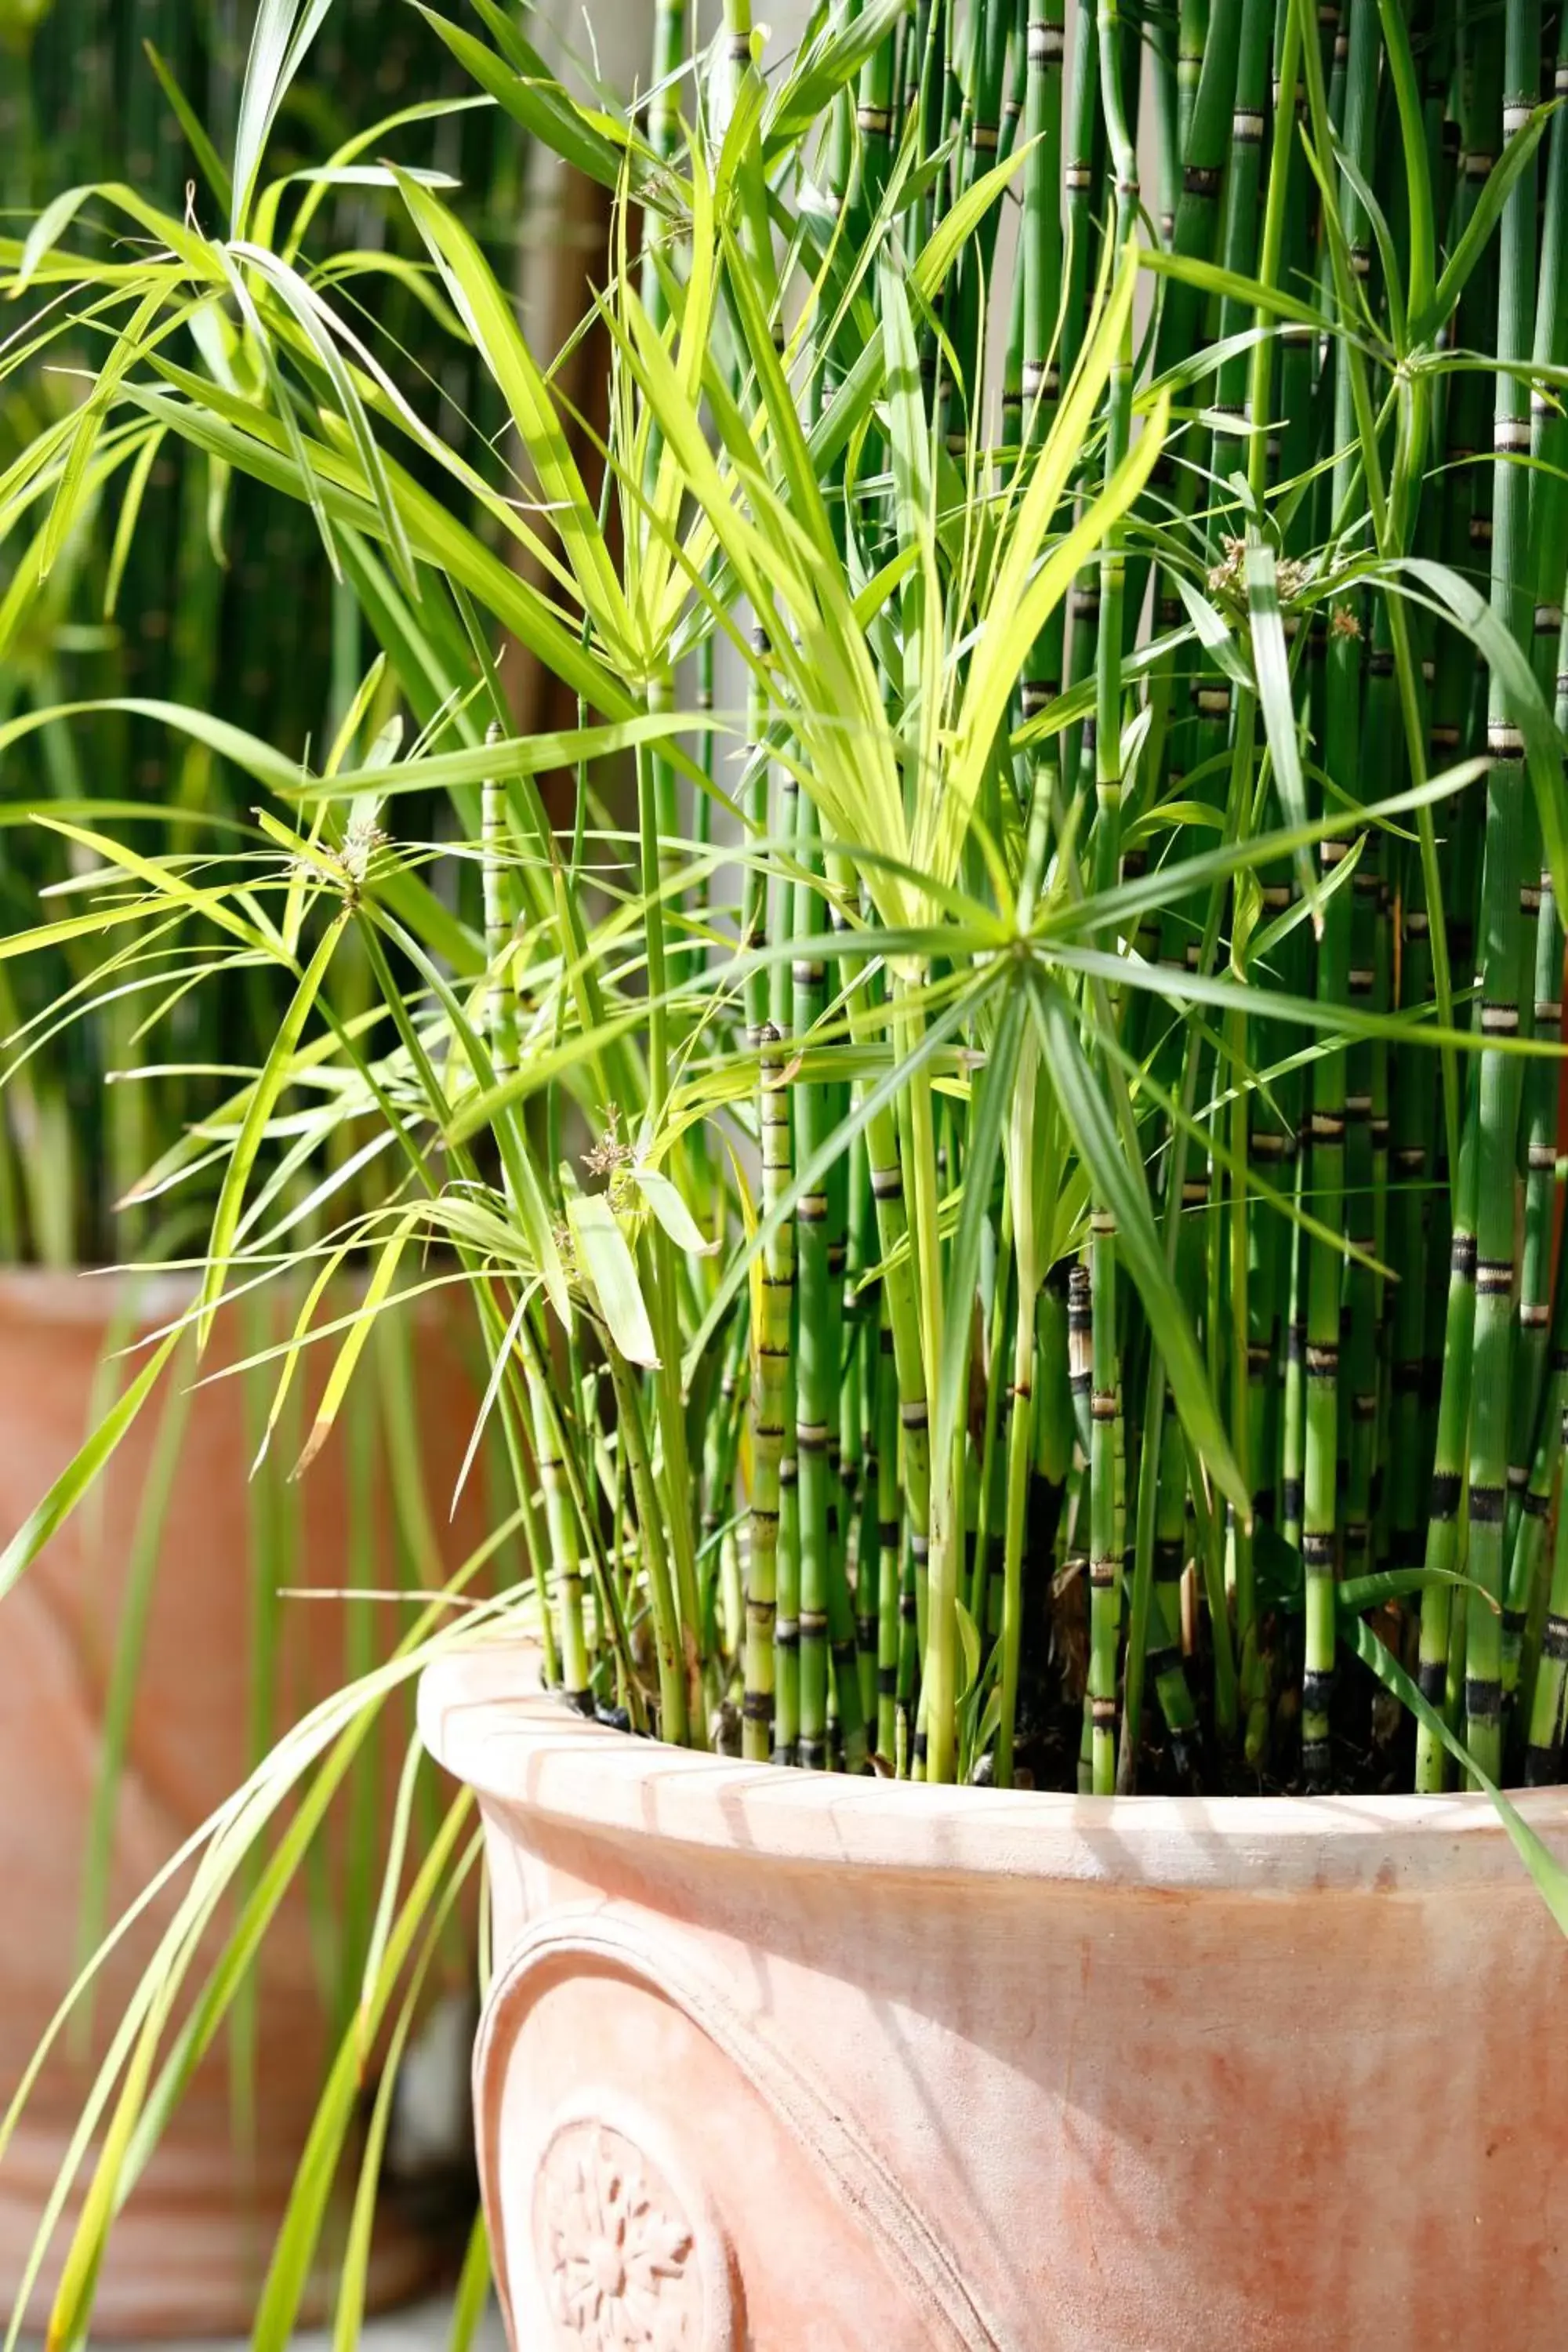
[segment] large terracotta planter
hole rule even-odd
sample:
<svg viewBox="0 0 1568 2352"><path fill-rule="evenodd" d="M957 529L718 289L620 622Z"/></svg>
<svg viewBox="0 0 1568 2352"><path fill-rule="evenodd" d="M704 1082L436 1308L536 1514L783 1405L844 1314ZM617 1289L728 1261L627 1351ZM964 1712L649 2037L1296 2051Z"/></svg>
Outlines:
<svg viewBox="0 0 1568 2352"><path fill-rule="evenodd" d="M1568 2340L1568 2049L1559 2027L1568 1992L1568 1949L1483 1800L1096 1801L900 1787L741 1766L626 1739L565 1715L503 1647L471 1648L428 1670L420 1702L426 1744L482 1798L494 1895L495 1971L476 2053L479 2161L517 2352L679 2347L682 2352L1558 2352ZM1521 1807L1548 1838L1568 1837L1568 1797L1542 1791Z"/></svg>
<svg viewBox="0 0 1568 2352"><path fill-rule="evenodd" d="M154 1400L114 1457L98 1500L82 1506L0 1608L0 2110L75 1972L84 1851L131 1545L161 1410ZM260 1968L254 2138L237 2139L226 2033L221 2036L117 2224L100 2286L97 2335L245 2333L322 2079L328 2021L303 1887L275 1919ZM251 1652L250 1442L238 1382L227 1380L195 1393L163 1528L113 1837L109 1916L113 1920L246 1772ZM18 1527L87 1435L95 1379L120 1298L113 1282L15 1273L0 1277L0 1538ZM9 2316L27 2251L92 2073L82 2052L62 2048L45 2074L0 2168L0 2315ZM445 1508L472 1423L475 1393L438 1318L426 1318L418 1338L421 1433L435 1518L454 1565L478 1540L481 1497L448 1534ZM286 1723L344 1679L346 1611L330 1601L281 1605L279 1715ZM290 1581L337 1589L348 1579L345 1449L335 1437L299 1486L301 1545ZM424 2284L441 2252L421 2231L399 2224L394 2196L375 2262L374 2294L384 2301ZM93 2057L101 2053L153 1938L140 1933L104 1979L94 2011ZM368 1583L398 1582L384 1467L375 1474L377 1517ZM163 1282L137 1294L151 1321L175 1312L184 1288ZM376 1611L375 1654L385 1655L407 1612ZM28 2314L37 2325L47 2307L41 2294Z"/></svg>

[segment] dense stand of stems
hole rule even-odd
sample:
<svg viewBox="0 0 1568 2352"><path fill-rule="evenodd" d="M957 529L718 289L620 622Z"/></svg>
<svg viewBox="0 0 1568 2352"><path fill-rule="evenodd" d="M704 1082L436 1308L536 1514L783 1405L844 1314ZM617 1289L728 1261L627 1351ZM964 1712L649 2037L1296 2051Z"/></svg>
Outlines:
<svg viewBox="0 0 1568 2352"><path fill-rule="evenodd" d="M1560 1495L1568 1308L1559 1227L1568 425L1568 131L1542 116L1543 44L1568 80L1568 13L1553 0L1194 0L1153 12L1112 0L837 0L792 60L735 0L716 34L684 0L657 0L640 112L618 142L559 92L520 89L518 109L622 186L629 234L604 320L616 367L602 498L581 479L555 394L428 188L409 192L460 326L485 343L537 480L489 504L526 560L510 568L398 474L426 567L450 560L463 631L423 721L477 743L461 684L486 625L539 636L574 687L583 726L570 857L516 755L460 767L452 799L471 866L434 952L415 936L445 905L416 876L378 911L429 1001L393 1013L403 1063L369 1079L378 1109L429 1079L444 1151L468 1151L466 1087L485 1097L491 1145L450 1167L523 1235L499 1398L528 1500L555 1676L574 1699L785 1765L1119 1790L1451 1783L1455 1738L1483 1780L1554 1769L1562 1737ZM318 421L364 625L389 517L351 481L341 421ZM351 791L311 849L339 858L351 912L380 871ZM354 698L352 601L332 608L338 701ZM594 773L595 744L626 759L633 823ZM291 428L310 421L317 378L292 343ZM208 442L231 465L245 404L233 391ZM128 1107L111 1139L118 1174L146 1144ZM744 720L722 711L730 662L746 676ZM438 1071L421 1024L440 1017L456 1039ZM405 1119L395 1138L421 1183L429 1156ZM609 913L586 912L602 855Z"/></svg>
<svg viewBox="0 0 1568 2352"><path fill-rule="evenodd" d="M987 387L984 323L997 243L990 216L961 251L921 349L931 446L967 472L997 398L1000 480L1044 446L1083 347L1100 247L1137 233L1135 120L1145 77L1156 105L1165 245L1149 368L1173 369L1194 343L1205 299L1194 264L1221 267L1206 429L1173 436L1154 478L1170 520L1155 561L1157 625L1179 628L1194 539L1212 609L1248 595L1239 547L1272 502L1290 678L1311 707L1300 744L1323 824L1311 854L1322 907L1307 925L1294 879L1265 877L1266 970L1323 1010L1320 1043L1276 1022L1230 1018L1220 1059L1173 1029L1154 1071L1184 1072L1164 1131L1172 1272L1230 1412L1254 1514L1215 1517L1123 1255L1110 1200L1091 1197L1067 1265L1072 1439L1057 1475L1042 1332L1053 1244L1017 1192L1034 1120L1014 1134L993 1299L973 1323L987 1410L933 1460L933 1324L969 1308L937 1293L931 1220L960 1134L921 1087L868 1118L847 1160L799 1192L763 1254L773 1335L759 1344L752 1486L747 1752L767 1751L773 1674L799 1678L783 1754L819 1763L864 1736L892 1769L947 1777L958 1761L955 1610L996 1657L995 1778L1015 1779L1044 1636L1077 1666L1088 1787L1138 1786L1146 1675L1177 1777L1197 1770L1193 1641L1223 1590L1240 1705L1215 1704L1214 1730L1244 1738L1247 1764L1326 1789L1338 1778L1342 1716L1340 1586L1389 1568L1429 1579L1385 1627L1493 1774L1531 1622L1548 1613L1543 1531L1558 1480L1561 1411L1549 1342L1555 1276L1555 1070L1520 1064L1500 1040L1556 1022L1561 932L1524 782L1521 734L1502 674L1366 584L1367 561L1405 551L1487 550L1492 612L1553 683L1563 562L1555 494L1518 463L1554 431L1555 404L1531 401L1525 362L1561 364L1555 289L1563 164L1521 171L1461 298L1477 348L1496 351L1496 467L1484 485L1468 455L1479 396L1469 373L1423 381L1401 406L1389 488L1369 386L1364 320L1403 333L1437 270L1393 287L1373 224L1460 237L1507 139L1531 130L1542 26L1531 5L1448 30L1370 0L1331 13L1234 0L1186 8L1154 55L1108 2L1079 12L1070 56L1060 0L967 8L936 0L869 56L826 136L826 184L862 224L888 179L899 94L919 152L945 152L925 226L1024 139L1003 383ZM1072 824L1080 886L1105 894L1147 869L1125 838L1123 747L1136 709L1152 720L1141 808L1185 790L1245 840L1282 756L1253 694L1190 656L1156 656L1138 690L1123 667L1141 629L1152 542L1115 526L1031 644L1013 708L1033 745L1017 763L1026 919ZM766 887L774 939L792 940L793 991L750 981L749 1031L763 1064L763 1205L826 1150L847 1095L785 1065L847 982L839 1034L910 1055L922 1032L898 982L818 960L837 850L809 812L792 882ZM1465 677L1489 681L1488 818L1478 830L1460 804L1420 852L1359 817L1366 774L1418 781L1466 746ZM1457 1107L1429 1047L1376 1028L1395 1013L1426 1014L1462 961L1476 905L1476 1040ZM1167 912L1159 953L1183 971L1215 970L1237 908L1224 886ZM1076 495L1112 478L1130 444L1136 355L1128 329ZM768 1643L784 1423L795 1441L795 1600ZM880 1337L869 1350L837 1269L858 1233L874 1234ZM1324 327L1279 326L1250 288L1316 288ZM819 415L854 360L818 337L806 411ZM1089 992L1084 1040L1108 1100L1123 1080ZM889 508L849 498L838 474L839 546ZM1127 1045L1157 1035L1133 992L1115 1005ZM1415 1777L1441 1786L1450 1767L1424 1724ZM1250 527L1226 485L1237 449L1254 504ZM762 863L748 884L747 940L762 939ZM1279 1616L1278 1546L1300 1580ZM1435 1247L1453 1269L1446 1299L1427 1273ZM1043 1552L1037 1503L1061 1486ZM834 1673L858 1622L858 1675ZM1436 877L1446 929L1434 942L1428 889ZM1445 121L1462 129L1461 169L1451 170ZM1078 697L1066 729L1049 723L1064 689ZM1394 118L1418 153L1381 141ZM1333 1022L1373 1022L1336 1046Z"/></svg>

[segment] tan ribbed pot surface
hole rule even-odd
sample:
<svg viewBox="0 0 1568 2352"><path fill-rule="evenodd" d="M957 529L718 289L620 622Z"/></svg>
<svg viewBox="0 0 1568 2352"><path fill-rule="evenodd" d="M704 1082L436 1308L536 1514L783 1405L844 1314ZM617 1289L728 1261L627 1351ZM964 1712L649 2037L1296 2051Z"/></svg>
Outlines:
<svg viewBox="0 0 1568 2352"><path fill-rule="evenodd" d="M588 2352L626 2344L704 2352L1558 2352L1568 2340L1568 2044L1555 2027L1568 1995L1568 1949L1484 1798L1121 1801L911 1787L759 1769L680 1753L581 1723L536 1690L531 1659L499 1645L458 1652L427 1670L420 1699L426 1743L482 1797L494 1893L495 1971L475 2060L481 2172L517 2352ZM1568 1793L1524 1797L1520 1809L1553 1844L1568 1850Z"/></svg>

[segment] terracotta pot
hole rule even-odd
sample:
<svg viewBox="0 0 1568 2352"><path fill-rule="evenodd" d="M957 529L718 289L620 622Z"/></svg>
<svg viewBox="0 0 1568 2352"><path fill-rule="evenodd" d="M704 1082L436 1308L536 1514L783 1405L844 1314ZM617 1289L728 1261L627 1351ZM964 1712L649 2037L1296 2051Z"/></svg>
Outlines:
<svg viewBox="0 0 1568 2352"><path fill-rule="evenodd" d="M77 1968L83 1856L137 1512L163 1408L154 1398L110 1465L98 1499L84 1504L0 1607L0 2108L9 2096ZM255 2136L237 2142L226 2032L217 2042L117 2224L101 2279L94 2328L100 2336L245 2332L322 2078L328 2028L305 1889L300 1886L275 1918L260 1966ZM250 1444L239 1381L226 1380L194 1393L165 1517L114 1826L108 1915L112 1921L246 1773L251 1650ZM9 1538L79 1446L89 1426L95 1381L122 1294L108 1280L12 1273L0 1277L0 1537ZM30 2243L92 2073L84 2052L61 2049L43 2076L0 2168L0 2312L8 2315ZM445 1511L473 1422L475 1395L438 1314L425 1317L418 1338L420 1422L432 1515L454 1565L479 1541L481 1497L447 1530ZM344 1680L347 1609L330 1601L281 1604L278 1728ZM348 1580L346 1452L336 1434L299 1486L300 1549L289 1581L337 1589ZM395 2196L374 2267L377 2300L395 2298L426 2284L445 2249L396 2219ZM110 1969L94 2005L92 2056L101 2053L169 1905ZM400 1582L384 1468L374 1477L378 1517L363 1580L383 1587ZM186 1287L163 1282L136 1294L152 1323L177 1310ZM407 1611L374 1608L374 1655L385 1655ZM318 1393L330 1357L320 1348L310 1377ZM409 1727L406 1707L395 1730L398 1751ZM47 2309L41 2294L29 2308L35 2325Z"/></svg>
<svg viewBox="0 0 1568 2352"><path fill-rule="evenodd" d="M426 1671L420 1716L426 1745L482 1798L494 1895L495 1972L475 2055L479 2168L517 2352L642 2346L693 2352L1229 2352L1556 2351L1568 2338L1568 2230L1558 2192L1568 2151L1568 2051L1554 2025L1568 1990L1568 1950L1484 1800L1115 1801L902 1787L736 1765L625 1738L565 1715L502 1647L472 1647ZM1521 1801L1537 1829L1568 1838L1568 1794L1551 1790Z"/></svg>

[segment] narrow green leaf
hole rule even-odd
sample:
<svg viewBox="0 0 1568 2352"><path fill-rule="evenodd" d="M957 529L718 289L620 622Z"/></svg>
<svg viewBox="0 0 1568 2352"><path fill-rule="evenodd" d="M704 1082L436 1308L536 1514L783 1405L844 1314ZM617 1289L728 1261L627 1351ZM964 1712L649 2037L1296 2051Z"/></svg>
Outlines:
<svg viewBox="0 0 1568 2352"><path fill-rule="evenodd" d="M1174 1285L1149 1202L1143 1170L1128 1164L1100 1088L1083 1050L1073 1013L1058 989L1036 979L1032 993L1044 1060L1075 1142L1117 1227L1117 1251L1140 1297L1165 1363L1180 1418L1197 1454L1234 1504L1244 1524L1251 1525L1252 1505L1247 1484L1234 1458L1184 1303Z"/></svg>
<svg viewBox="0 0 1568 2352"><path fill-rule="evenodd" d="M167 1334L127 1388L95 1426L92 1433L0 1553L0 1600L10 1590L89 1492L156 1388L165 1368L184 1334L178 1328Z"/></svg>
<svg viewBox="0 0 1568 2352"><path fill-rule="evenodd" d="M189 1418L193 1391L189 1383L176 1379L165 1396L137 1505L114 1638L112 1663L103 1705L99 1751L88 1833L82 1860L78 1932L78 1965L98 1947L104 1933L113 1859L114 1832L132 1717L142 1685L142 1670L148 1621L162 1558L167 1515Z"/></svg>
<svg viewBox="0 0 1568 2352"><path fill-rule="evenodd" d="M300 982L252 1094L227 1166L215 1213L199 1304L198 1343L205 1349L216 1305L224 1292L247 1184L272 1111L293 1074L294 1055L352 911L346 907L333 918Z"/></svg>
<svg viewBox="0 0 1568 2352"><path fill-rule="evenodd" d="M674 1182L662 1171L639 1161L629 1170L632 1181L647 1202L658 1223L678 1249L694 1257L712 1255L719 1245L705 1236Z"/></svg>
<svg viewBox="0 0 1568 2352"><path fill-rule="evenodd" d="M117 607L119 592L152 470L166 436L161 427L151 434L132 466L121 503L106 579L103 605L105 619L112 618Z"/></svg>
<svg viewBox="0 0 1568 2352"><path fill-rule="evenodd" d="M657 1369L659 1356L632 1254L608 1201L603 1196L572 1192L566 1198L566 1214L581 1265L610 1336L621 1355L630 1363Z"/></svg>
<svg viewBox="0 0 1568 2352"><path fill-rule="evenodd" d="M447 2340L447 2352L471 2352L489 2302L492 2280L492 2268L487 2226L482 2210L475 2216L453 2298L451 2324Z"/></svg>
<svg viewBox="0 0 1568 2352"><path fill-rule="evenodd" d="M226 215L232 209L233 193L231 177L200 120L184 92L171 67L150 39L142 44L145 54L210 188Z"/></svg>
<svg viewBox="0 0 1568 2352"><path fill-rule="evenodd" d="M1244 691L1257 692L1255 677L1219 611L1178 573L1175 577L1176 587L1200 644L1232 683Z"/></svg>
<svg viewBox="0 0 1568 2352"><path fill-rule="evenodd" d="M418 11L474 80L550 152L590 179L613 191L621 188L626 152L599 124L589 120L540 60L533 70L516 72L476 37L416 0ZM639 189L647 174L636 174Z"/></svg>
<svg viewBox="0 0 1568 2352"><path fill-rule="evenodd" d="M1500 156L1486 177L1459 240L1439 278L1430 306L1422 316L1412 318L1412 336L1417 341L1429 341L1453 314L1464 288L1490 243L1511 191L1531 160L1547 124L1561 101L1556 100L1533 110L1526 126L1509 139Z"/></svg>
<svg viewBox="0 0 1568 2352"><path fill-rule="evenodd" d="M1358 1618L1342 1630L1363 1662L1440 1743L1490 1800L1510 1840L1559 1927L1568 1936L1568 1872L1506 1795L1480 1770L1458 1736L1363 1620Z"/></svg>
<svg viewBox="0 0 1568 2352"><path fill-rule="evenodd" d="M954 1704L958 1707L963 1706L974 1690L980 1676L982 1655L981 1636L973 1616L962 1598L953 1600L960 1654L960 1669Z"/></svg>
<svg viewBox="0 0 1568 2352"><path fill-rule="evenodd" d="M267 141L280 106L331 5L331 0L259 0L241 94L236 143L230 226L234 236L243 236Z"/></svg>
<svg viewBox="0 0 1568 2352"><path fill-rule="evenodd" d="M769 105L763 135L767 160L771 167L786 150L820 122L837 93L846 88L909 11L909 0L867 0L862 11L854 16L836 11L823 18L803 46Z"/></svg>
<svg viewBox="0 0 1568 2352"><path fill-rule="evenodd" d="M1376 568L1397 587L1405 577L1418 583L1448 614L1502 683L1510 712L1521 731L1538 809L1548 865L1559 905L1568 905L1568 817L1563 796L1563 739L1544 699L1529 660L1508 628L1491 610L1486 596L1457 572L1429 558L1407 557ZM1520 144L1522 134L1510 144L1509 154Z"/></svg>
<svg viewBox="0 0 1568 2352"><path fill-rule="evenodd" d="M1309 823L1310 812L1292 696L1289 660L1279 601L1277 568L1273 550L1252 525L1247 536L1246 575L1258 703L1264 721L1276 786L1287 826L1299 828ZM1321 935L1322 919L1315 863L1303 844L1294 853L1298 879L1317 935Z"/></svg>
<svg viewBox="0 0 1568 2352"><path fill-rule="evenodd" d="M584 600L613 655L623 667L637 667L629 614L611 551L572 453L550 389L517 324L510 299L504 293L476 241L454 214L412 176L399 171L395 174L408 211L511 413Z"/></svg>
<svg viewBox="0 0 1568 2352"><path fill-rule="evenodd" d="M352 1318L346 1338L332 1366L312 1426L294 1473L296 1478L303 1474L321 1451L334 1426L361 1358L392 1292L404 1253L422 1220L421 1206L405 1213L378 1255L363 1300Z"/></svg>
<svg viewBox="0 0 1568 2352"><path fill-rule="evenodd" d="M1405 1598L1437 1584L1458 1585L1479 1594L1498 1614L1501 1607L1475 1579L1458 1571L1419 1567L1407 1570L1382 1571L1359 1578L1346 1580L1336 1588L1335 1605L1348 1618L1357 1617L1389 1601Z"/></svg>
<svg viewBox="0 0 1568 2352"><path fill-rule="evenodd" d="M1379 19L1399 119L1405 179L1408 273L1405 307L1408 317L1425 318L1433 301L1436 257L1433 192L1422 96L1402 0L1378 0Z"/></svg>
<svg viewBox="0 0 1568 2352"><path fill-rule="evenodd" d="M977 1292L983 1237L990 1215L993 1183L1014 1095L1029 1010L1026 988L1011 984L995 1009L995 1031L984 1070L977 1074L958 1229L951 1248L945 1279L951 1310L944 1317L936 1399L935 1445L939 1450L953 1444L965 1399L973 1328L972 1307Z"/></svg>

